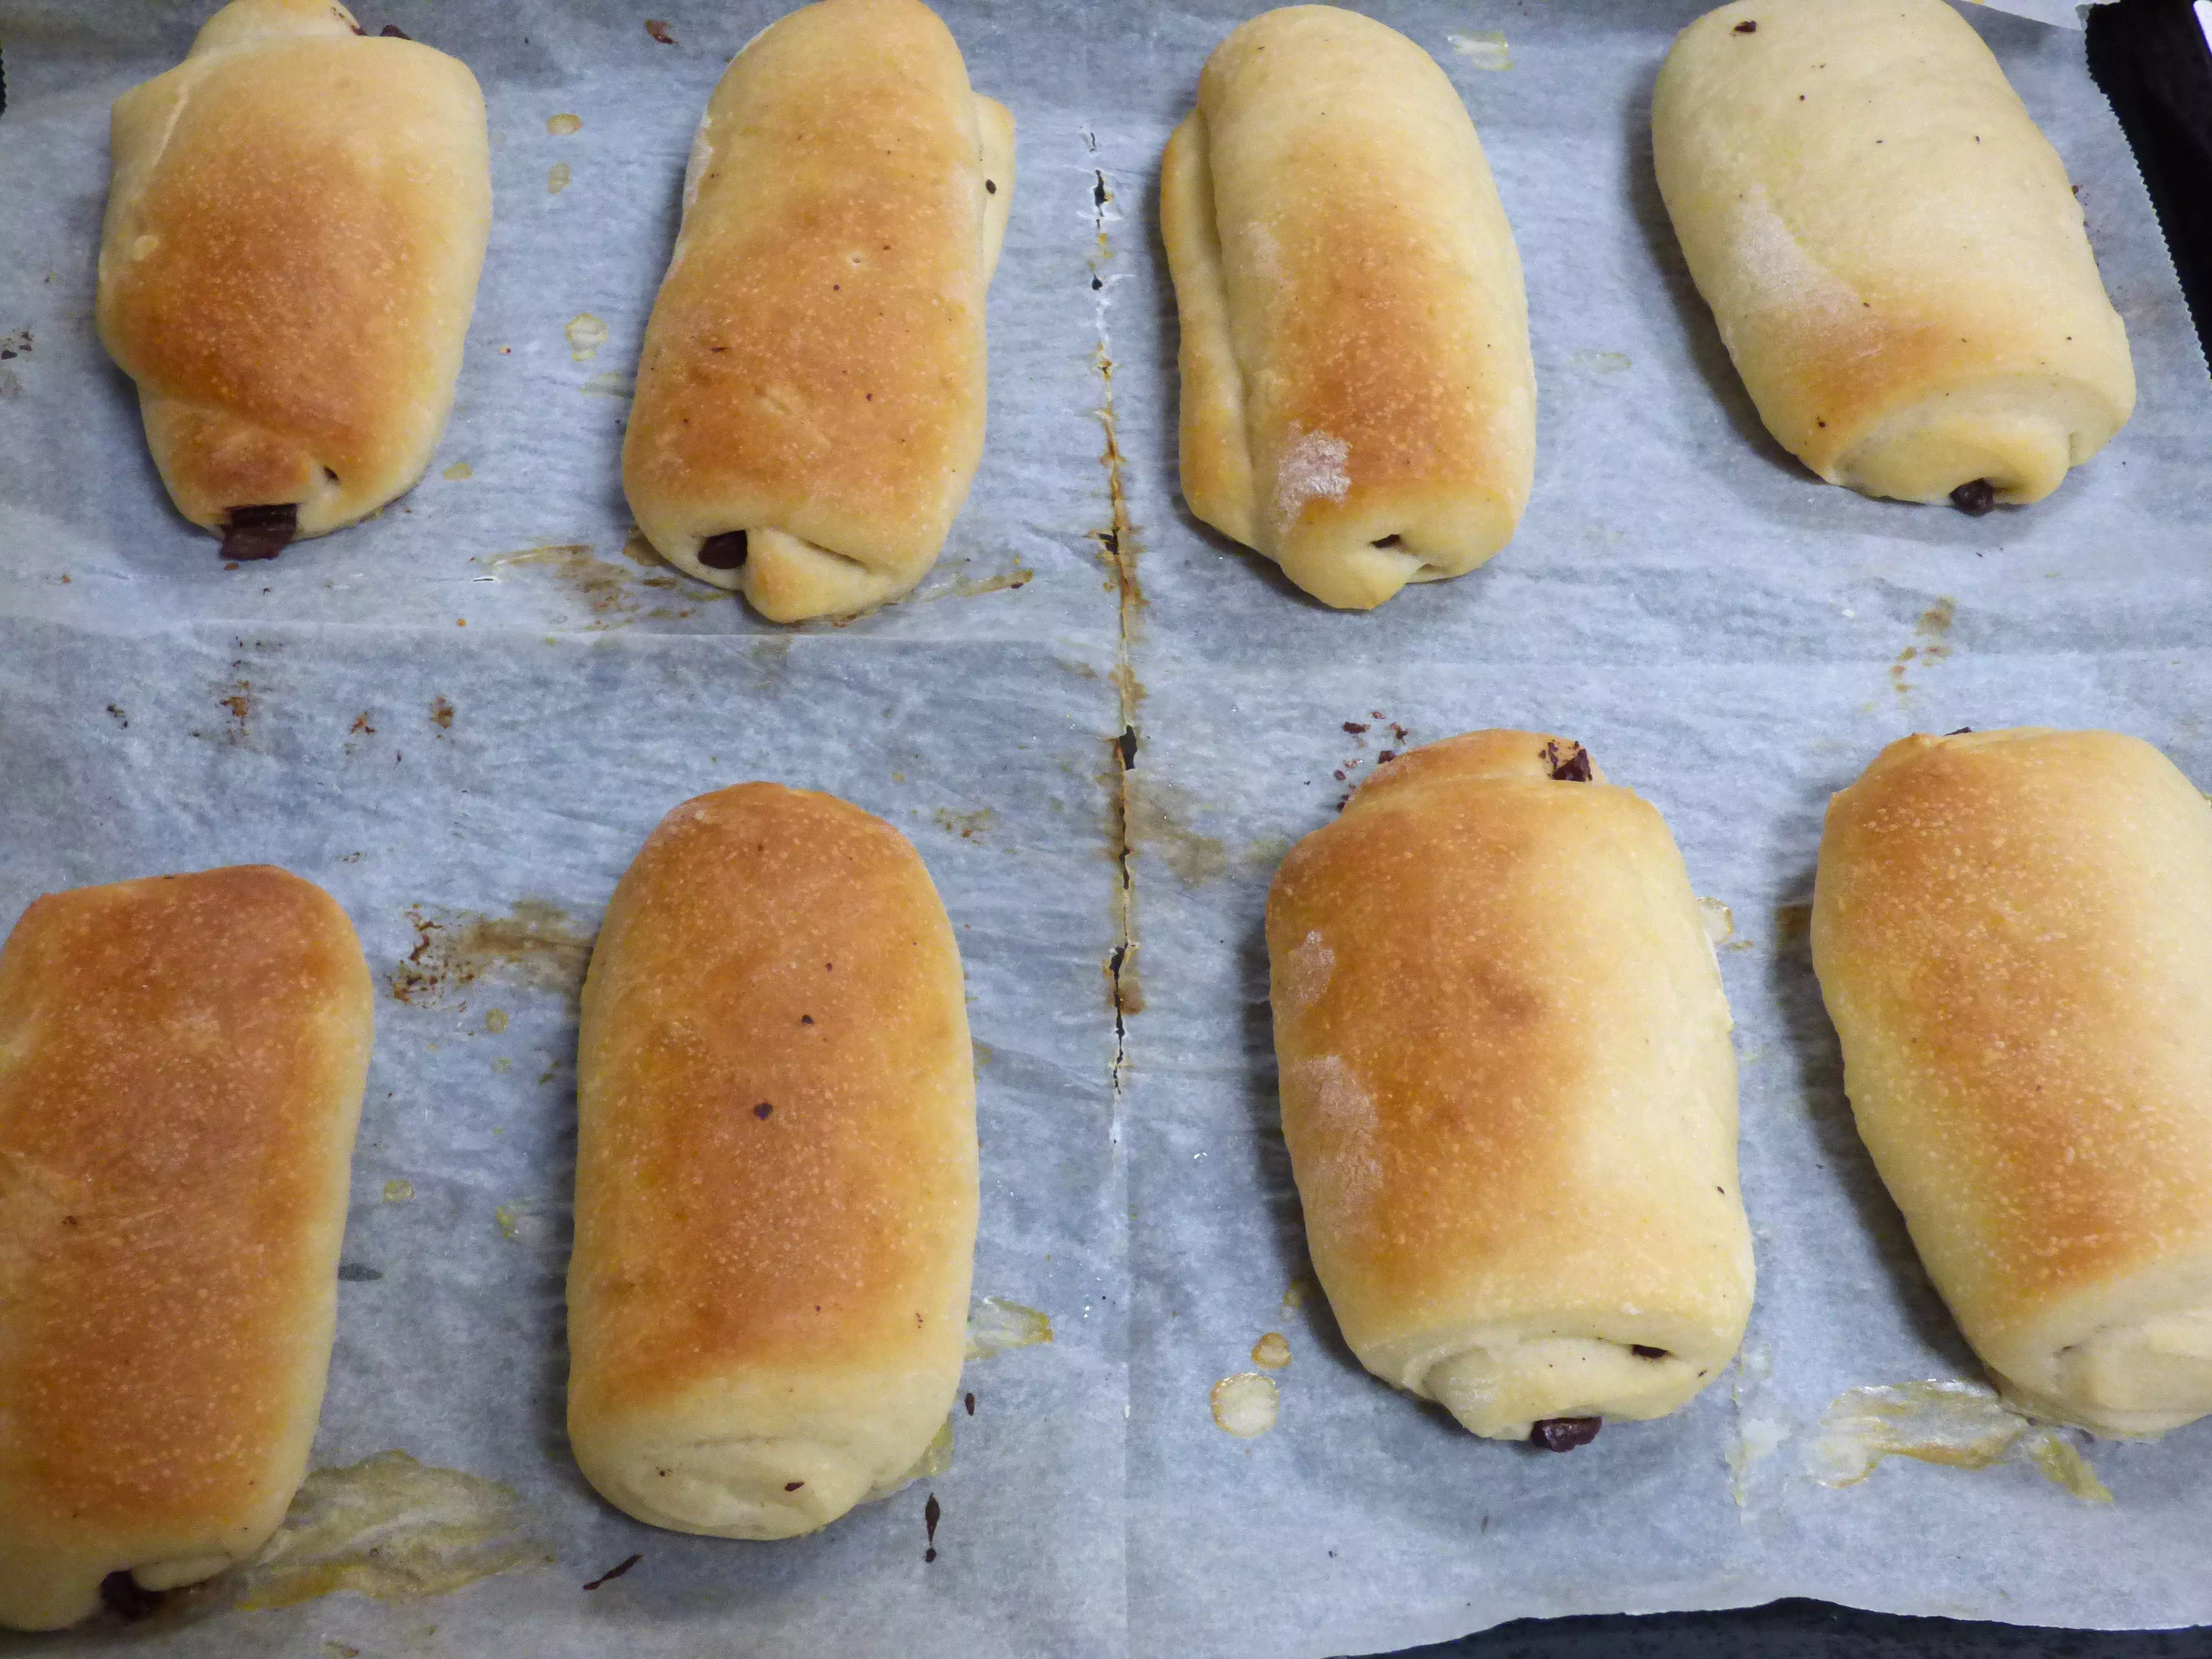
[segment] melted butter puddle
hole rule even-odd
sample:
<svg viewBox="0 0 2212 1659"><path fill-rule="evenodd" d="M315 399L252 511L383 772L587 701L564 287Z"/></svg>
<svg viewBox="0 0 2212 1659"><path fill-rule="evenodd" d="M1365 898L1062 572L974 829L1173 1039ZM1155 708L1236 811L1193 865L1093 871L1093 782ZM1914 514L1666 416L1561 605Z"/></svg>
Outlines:
<svg viewBox="0 0 2212 1659"><path fill-rule="evenodd" d="M1256 1372L1243 1372L1224 1377L1214 1384L1208 1397L1215 1425L1231 1436L1247 1439L1264 1435L1276 1425L1279 1411L1279 1391L1274 1381Z"/></svg>
<svg viewBox="0 0 2212 1659"><path fill-rule="evenodd" d="M1038 1310L986 1296L971 1307L968 1322L964 1358L969 1360L986 1359L1015 1349L1053 1343L1054 1333L1049 1316Z"/></svg>
<svg viewBox="0 0 2212 1659"><path fill-rule="evenodd" d="M531 1534L531 1513L518 1495L506 1486L460 1472L422 1464L404 1452L393 1449L348 1467L316 1471L307 1477L282 1527L259 1555L234 1575L237 1607L276 1609L347 1589L384 1601L441 1595L547 1556L545 1545Z"/></svg>
<svg viewBox="0 0 2212 1659"><path fill-rule="evenodd" d="M2047 1479L2084 1501L2109 1504L2114 1500L2080 1450L2057 1430L2040 1425L2004 1405L1992 1389L1977 1382L1936 1379L1850 1389L1830 1403L1810 1451L1815 1480L1837 1489L1862 1482L1886 1456L1900 1455L1955 1468L1980 1469L2021 1454Z"/></svg>

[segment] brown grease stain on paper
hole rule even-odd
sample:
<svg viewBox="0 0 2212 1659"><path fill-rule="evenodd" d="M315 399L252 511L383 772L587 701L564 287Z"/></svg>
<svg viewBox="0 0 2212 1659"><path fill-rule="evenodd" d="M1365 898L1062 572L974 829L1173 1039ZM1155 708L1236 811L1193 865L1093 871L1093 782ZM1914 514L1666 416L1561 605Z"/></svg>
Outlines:
<svg viewBox="0 0 2212 1659"><path fill-rule="evenodd" d="M386 975L390 994L397 1000L418 1007L441 1006L483 977L574 997L579 994L592 949L592 937L571 927L565 912L543 900L517 900L506 917L467 911L436 911L416 906L408 913L418 939L412 951Z"/></svg>
<svg viewBox="0 0 2212 1659"><path fill-rule="evenodd" d="M1955 601L1948 597L1941 597L1924 611L1914 626L1915 643L1905 646L1889 670L1893 688L1899 696L1907 696L1913 689L1907 678L1908 671L1916 660L1923 665L1932 665L1951 654L1951 647L1946 642L1955 617Z"/></svg>
<svg viewBox="0 0 2212 1659"><path fill-rule="evenodd" d="M1184 888L1196 888L1224 874L1230 860L1220 839L1199 834L1188 825L1194 806L1185 792L1157 778L1142 775L1133 770L1127 775L1124 792L1125 830L1130 848L1149 848L1159 856Z"/></svg>

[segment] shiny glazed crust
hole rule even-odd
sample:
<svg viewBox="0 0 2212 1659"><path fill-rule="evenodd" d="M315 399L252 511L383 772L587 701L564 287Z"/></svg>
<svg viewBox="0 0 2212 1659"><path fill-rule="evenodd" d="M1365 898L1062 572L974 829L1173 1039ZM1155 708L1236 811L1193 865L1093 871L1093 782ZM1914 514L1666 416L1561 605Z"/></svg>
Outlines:
<svg viewBox="0 0 2212 1659"><path fill-rule="evenodd" d="M1936 1287L2005 1393L2030 1410L2112 1434L2157 1434L2212 1410L2212 808L2174 766L2146 743L2111 732L2022 728L1893 743L1830 806L1820 849L1811 943L1824 996L1842 1041L1846 1085L1859 1128Z"/></svg>
<svg viewBox="0 0 2212 1659"><path fill-rule="evenodd" d="M1164 161L1160 217L1182 322L1181 485L1193 512L1223 532L1274 559L1298 586L1334 607L1371 609L1410 581L1457 576L1482 562L1512 537L1534 480L1534 383L1518 254L1472 122L1448 78L1420 48L1382 24L1334 7L1299 6L1264 13L1231 33L1206 64L1195 112L1173 134Z"/></svg>
<svg viewBox="0 0 2212 1659"><path fill-rule="evenodd" d="M684 1531L761 1539L804 1534L902 1483L947 1418L959 1378L979 1198L972 1066L959 957L944 909L915 850L888 824L835 798L758 782L731 787L680 805L653 832L617 890L596 946L583 1000L575 1248L570 1273L570 1439L581 1468L604 1497L641 1520Z"/></svg>
<svg viewBox="0 0 2212 1659"><path fill-rule="evenodd" d="M625 492L641 527L664 556L696 576L735 590L775 622L857 611L904 594L929 570L966 495L981 453L985 416L985 298L1013 191L1012 117L971 91L957 45L921 0L822 0L780 19L738 54L708 101L687 176L684 222L647 328L623 458ZM750 546L743 563L719 569L700 561L702 542L744 530Z"/></svg>
<svg viewBox="0 0 2212 1659"><path fill-rule="evenodd" d="M205 25L185 63L118 98L112 120L112 174L100 261L98 326L109 354L137 383L151 452L178 509L194 524L217 530L234 507L297 503L299 536L317 536L363 518L413 486L431 458L450 407L489 233L490 199L485 109L477 82L459 61L411 40L358 36L349 12L328 0L234 0Z"/></svg>
<svg viewBox="0 0 2212 1659"><path fill-rule="evenodd" d="M359 944L343 911L315 885L271 867L237 867L61 892L35 900L0 951L0 1626L58 1629L94 1611L103 1577L127 1568L152 1589L194 1582L251 1555L276 1527L303 1475L330 1362L349 1162L372 1040L371 985Z"/></svg>
<svg viewBox="0 0 2212 1659"><path fill-rule="evenodd" d="M1593 769L1590 781L1557 781L1547 757L1577 746L1539 733L1485 731L1424 747L1381 768L1336 820L1302 841L1278 872L1266 920L1283 1116L1316 1269L1350 1346L1375 1375L1447 1407L1476 1434L1521 1438L1545 1418L1662 1416L1717 1376L1740 1343L1753 1289L1750 1240L1736 1179L1736 1080L1720 977L1679 854L1657 811Z"/></svg>
<svg viewBox="0 0 2212 1659"><path fill-rule="evenodd" d="M1984 479L2002 503L2039 501L2110 440L2132 412L2136 388L2124 325L2105 294L2062 161L2039 131L1978 34L1943 0L1737 0L1694 22L1675 41L1654 90L1653 136L1658 180L1691 271L1770 433L1822 478L1874 495L1932 503Z"/></svg>

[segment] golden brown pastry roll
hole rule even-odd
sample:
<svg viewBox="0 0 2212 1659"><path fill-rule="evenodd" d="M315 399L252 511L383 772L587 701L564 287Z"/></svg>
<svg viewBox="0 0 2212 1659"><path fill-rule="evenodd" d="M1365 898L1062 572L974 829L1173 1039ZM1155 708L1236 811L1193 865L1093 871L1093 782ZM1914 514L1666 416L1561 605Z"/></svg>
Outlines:
<svg viewBox="0 0 2212 1659"><path fill-rule="evenodd" d="M1688 265L1765 425L1775 439L1826 481L1914 502L1952 501L1970 512L2039 500L2107 442L2132 412L2136 388L2124 325L2104 291L2065 170L1976 32L1943 0L1735 0L1683 30L1658 76L1651 118L1658 180Z"/></svg>
<svg viewBox="0 0 2212 1659"><path fill-rule="evenodd" d="M1387 1382L1443 1405L1472 1432L1567 1449L1585 1443L1605 1418L1654 1419L1680 1407L1718 1374L1739 1346L1751 1304L1754 1268L1736 1171L1737 1104L1730 1023L1715 958L1679 853L1659 812L1629 790L1608 784L1579 745L1538 733L1488 730L1418 749L1383 766L1355 792L1343 814L1294 848L1273 881L1266 921L1283 1119L1316 1270L1346 1340L1367 1369Z"/></svg>
<svg viewBox="0 0 2212 1659"><path fill-rule="evenodd" d="M2112 732L2021 729L1897 741L1831 802L1820 847L1811 939L1822 993L1842 1042L1845 1084L1860 1131L1936 1286L2002 1392L2025 1410L2112 1435L2156 1435L2212 1411L2212 805L2149 744Z"/></svg>
<svg viewBox="0 0 2212 1659"><path fill-rule="evenodd" d="M662 556L693 574L743 593L761 614L779 623L857 611L905 594L929 569L968 491L981 451L986 399L985 296L1003 238L1013 181L1013 120L1005 107L971 91L957 44L921 0L823 0L781 18L739 52L709 100L686 175L683 224L647 331L623 459L625 490L640 526Z"/></svg>
<svg viewBox="0 0 2212 1659"><path fill-rule="evenodd" d="M596 945L584 994L579 1067L580 1135L574 1252L569 1273L571 1443L585 1474L608 1500L640 1520L682 1531L764 1540L810 1532L902 1484L948 1417L961 1371L979 1197L971 1054L958 951L939 899L912 846L886 823L830 796L754 782L698 798L672 811L652 835L616 891Z"/></svg>
<svg viewBox="0 0 2212 1659"><path fill-rule="evenodd" d="M257 1552L278 1525L304 1474L333 1347L337 1264L347 1210L349 1164L372 1043L372 991L361 947L343 913L319 888L277 869L247 866L65 891L35 900L0 950L0 1626L56 1630L95 1610L105 1577L123 1571L155 1591L203 1580Z"/></svg>
<svg viewBox="0 0 2212 1659"><path fill-rule="evenodd" d="M1182 493L1196 516L1275 561L1296 584L1333 607L1372 609L1410 582L1462 575L1511 538L1533 484L1535 386L1518 254L1476 132L1452 84L1427 53L1389 27L1350 11L1316 5L1271 10L1242 25L1220 44L1204 67L1196 110L1175 131L1164 158L1160 218L1181 319Z"/></svg>
<svg viewBox="0 0 2212 1659"><path fill-rule="evenodd" d="M271 557L296 537L316 537L368 516L414 485L431 458L451 405L489 232L490 195L485 107L475 78L459 60L404 38L367 38L336 0L233 0L204 25L184 63L118 98L112 121L112 179L100 260L97 321L108 353L137 382L150 450L179 511L222 536L227 559Z"/></svg>

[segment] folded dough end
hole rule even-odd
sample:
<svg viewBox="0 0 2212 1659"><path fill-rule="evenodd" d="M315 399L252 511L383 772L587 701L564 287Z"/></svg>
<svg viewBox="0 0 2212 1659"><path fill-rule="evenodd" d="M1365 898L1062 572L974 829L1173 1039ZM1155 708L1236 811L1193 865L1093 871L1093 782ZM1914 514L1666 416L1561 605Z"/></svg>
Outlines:
<svg viewBox="0 0 2212 1659"><path fill-rule="evenodd" d="M142 411L150 453L179 513L191 522L222 536L231 512L240 507L290 504L298 507L294 540L319 537L356 522L413 487L426 465L437 434L432 429L419 457L408 457L404 473L386 466L355 471L349 477L312 452L307 444L232 413L147 393L142 396Z"/></svg>
<svg viewBox="0 0 2212 1659"><path fill-rule="evenodd" d="M593 1391L572 1395L568 1432L579 1466L595 1489L616 1507L647 1523L690 1534L751 1540L789 1538L818 1530L867 1500L905 1486L946 1419L959 1376L952 1371L856 1371L805 1378L745 1375L713 1378L667 1401L631 1402L617 1410L594 1409Z"/></svg>
<svg viewBox="0 0 2212 1659"><path fill-rule="evenodd" d="M2107 443L2131 413L2080 381L2055 377L2008 375L1939 388L1888 414L1818 471L1829 482L1844 484L1869 495L1928 504L1945 502L1960 487L1985 481L2002 505L2025 505L2041 500L2057 488L2070 468L2087 460Z"/></svg>
<svg viewBox="0 0 2212 1659"><path fill-rule="evenodd" d="M195 56L270 39L323 35L359 35L363 33L353 14L337 0L232 0L204 24L195 39L190 54Z"/></svg>
<svg viewBox="0 0 2212 1659"><path fill-rule="evenodd" d="M1297 586L1334 609L1367 610L1378 606L1411 582L1426 582L1461 576L1483 564L1512 538L1521 515L1521 503L1471 492L1433 495L1426 501L1402 489L1376 492L1371 498L1354 488L1341 501L1310 500L1285 534L1261 544Z"/></svg>
<svg viewBox="0 0 2212 1659"><path fill-rule="evenodd" d="M2125 1437L2156 1437L2212 1413L2212 1253L2198 1252L2142 1271L2118 1286L2102 1286L2093 1297L2078 1297L2015 1335L1980 1334L1977 1344L2002 1394L2032 1415L2074 1424L2100 1434Z"/></svg>
<svg viewBox="0 0 2212 1659"><path fill-rule="evenodd" d="M1536 1422L1565 1417L1644 1420L1668 1414L1698 1393L1725 1363L1726 1356L1698 1358L1652 1343L1643 1347L1589 1336L1528 1336L1510 1328L1471 1332L1455 1351L1407 1374L1403 1387L1443 1405L1468 1431L1485 1437L1526 1440Z"/></svg>

